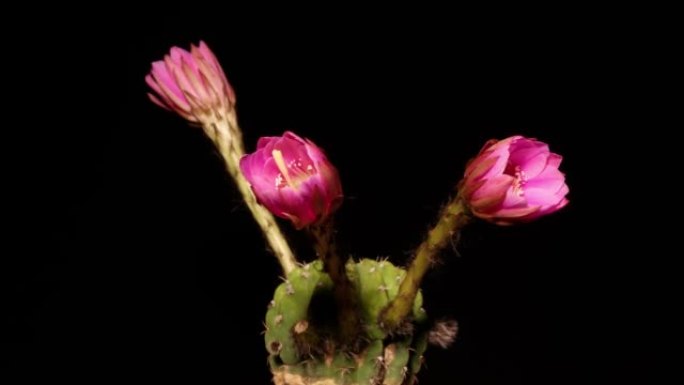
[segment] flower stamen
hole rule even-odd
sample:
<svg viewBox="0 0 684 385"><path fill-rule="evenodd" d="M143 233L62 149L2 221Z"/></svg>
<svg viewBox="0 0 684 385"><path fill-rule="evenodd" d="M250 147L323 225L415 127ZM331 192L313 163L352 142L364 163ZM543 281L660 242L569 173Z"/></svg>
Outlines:
<svg viewBox="0 0 684 385"><path fill-rule="evenodd" d="M527 177L525 172L519 165L515 167L515 171L514 175L515 179L512 187L515 194L519 197L524 197L524 190L523 188L527 182Z"/></svg>
<svg viewBox="0 0 684 385"><path fill-rule="evenodd" d="M290 176L288 168L285 163L285 161L281 151L279 150L273 150L272 153L273 158L277 166L280 173L276 179L276 187L282 188L284 186L282 182L283 176L287 185L297 190L298 183L295 183Z"/></svg>

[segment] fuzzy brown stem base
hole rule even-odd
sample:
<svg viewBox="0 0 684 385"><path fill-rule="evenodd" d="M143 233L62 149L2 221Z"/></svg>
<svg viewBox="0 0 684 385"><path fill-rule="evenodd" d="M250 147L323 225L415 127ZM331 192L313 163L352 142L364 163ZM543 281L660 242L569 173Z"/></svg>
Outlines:
<svg viewBox="0 0 684 385"><path fill-rule="evenodd" d="M337 252L334 240L334 227L332 221L329 220L322 224L310 227L310 232L314 239L314 243L317 256L323 261L324 271L330 276L334 286L333 293L337 306L341 342L348 344L352 344L356 336L360 330L360 321L357 310L356 295L353 288L346 271L346 265L348 258L341 257Z"/></svg>

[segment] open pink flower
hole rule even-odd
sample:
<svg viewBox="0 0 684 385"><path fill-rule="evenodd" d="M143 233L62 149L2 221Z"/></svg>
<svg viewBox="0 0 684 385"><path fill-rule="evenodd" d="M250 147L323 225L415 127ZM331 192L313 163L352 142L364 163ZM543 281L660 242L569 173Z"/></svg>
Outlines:
<svg viewBox="0 0 684 385"><path fill-rule="evenodd" d="M320 223L340 206L343 196L341 185L337 171L320 148L310 141L299 137L291 132L285 132L282 137L263 137L259 139L256 151L241 158L240 167L259 202L275 215L292 221L296 228L300 229L311 224Z"/></svg>
<svg viewBox="0 0 684 385"><path fill-rule="evenodd" d="M469 205L474 215L497 224L506 225L529 221L558 210L568 203L566 196L569 190L565 182L565 176L558 169L562 159L560 155L550 152L547 144L520 136L514 136L500 141L492 140L487 142L477 157L472 160L467 167L460 188L460 193Z"/></svg>
<svg viewBox="0 0 684 385"><path fill-rule="evenodd" d="M155 93L147 93L151 101L165 109L176 112L187 120L194 122L200 122L216 114L222 115L231 110L235 103L235 94L214 54L204 42L200 40L199 47L192 45L189 52L178 47L171 48L170 53L164 56L164 60L153 62L151 72L144 79Z"/></svg>

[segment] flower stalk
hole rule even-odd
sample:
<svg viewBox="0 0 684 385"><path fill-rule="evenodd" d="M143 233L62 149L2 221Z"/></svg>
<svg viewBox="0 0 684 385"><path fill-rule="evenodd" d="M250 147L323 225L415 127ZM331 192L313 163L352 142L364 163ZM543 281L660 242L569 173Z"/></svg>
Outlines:
<svg viewBox="0 0 684 385"><path fill-rule="evenodd" d="M321 224L310 226L308 230L314 240L314 246L317 256L323 263L324 270L330 277L333 282L333 294L337 307L340 337L343 342L350 342L359 331L360 321L357 311L356 294L347 274L346 269L348 257L341 257L337 251L334 239L334 228L332 220L328 220Z"/></svg>
<svg viewBox="0 0 684 385"><path fill-rule="evenodd" d="M264 235L273 253L276 257L286 275L296 267L296 260L291 249L273 216L267 209L257 203L249 184L240 170L239 165L240 158L244 155L244 148L241 138L241 134L234 111L225 119L218 120L203 124L203 128L209 137L213 140L224 160L227 170L235 182L244 201Z"/></svg>
<svg viewBox="0 0 684 385"><path fill-rule="evenodd" d="M440 252L470 219L468 211L461 197L458 195L443 208L437 223L429 232L426 238L419 246L403 280L400 285L397 295L388 305L381 315L380 323L387 330L393 330L399 327L411 310L423 278L428 270L435 261Z"/></svg>

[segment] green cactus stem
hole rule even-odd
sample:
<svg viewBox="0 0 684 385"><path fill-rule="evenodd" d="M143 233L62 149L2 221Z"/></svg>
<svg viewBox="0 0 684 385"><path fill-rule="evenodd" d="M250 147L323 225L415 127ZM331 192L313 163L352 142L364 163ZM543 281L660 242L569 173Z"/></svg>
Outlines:
<svg viewBox="0 0 684 385"><path fill-rule="evenodd" d="M470 217L467 212L466 206L459 196L457 196L442 209L438 222L429 232L426 238L417 249L415 256L407 270L406 275L402 281L396 296L382 312L380 322L383 328L390 331L399 327L411 310L424 276L437 257L439 253L468 221Z"/></svg>
<svg viewBox="0 0 684 385"><path fill-rule="evenodd" d="M269 355L269 364L276 385L406 385L415 383L415 375L420 368L427 338L427 317L422 307L422 294L417 293L410 318L413 326L410 331L400 335L389 335L378 324L379 314L398 292L400 283L406 272L388 262L363 259L358 262L348 261L345 270L357 305L358 317L361 323L360 334L362 343L352 346L340 342L336 316L330 317L335 310L333 281L325 271L321 260L295 268L276 290L266 315L265 345Z"/></svg>

